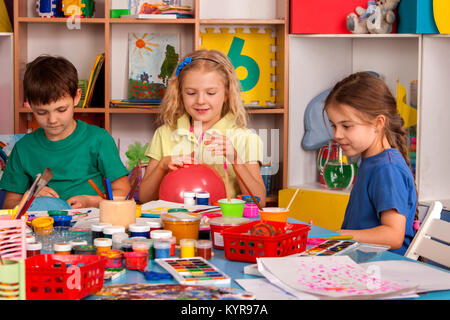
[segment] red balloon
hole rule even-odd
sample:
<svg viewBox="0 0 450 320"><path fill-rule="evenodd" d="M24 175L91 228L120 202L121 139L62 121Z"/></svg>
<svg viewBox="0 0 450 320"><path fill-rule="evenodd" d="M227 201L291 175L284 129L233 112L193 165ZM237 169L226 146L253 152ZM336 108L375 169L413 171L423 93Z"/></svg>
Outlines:
<svg viewBox="0 0 450 320"><path fill-rule="evenodd" d="M225 185L220 175L214 169L207 165L201 164L196 164L170 171L162 180L159 191L159 199L172 202L184 203L183 192L185 191L202 192L209 192L210 196L209 202L212 203L221 199L226 198L226 192Z"/></svg>

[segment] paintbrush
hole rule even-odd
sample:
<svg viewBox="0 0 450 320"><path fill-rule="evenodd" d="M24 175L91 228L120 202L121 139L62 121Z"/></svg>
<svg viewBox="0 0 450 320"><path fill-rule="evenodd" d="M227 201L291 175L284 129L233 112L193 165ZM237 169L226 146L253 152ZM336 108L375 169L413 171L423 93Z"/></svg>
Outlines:
<svg viewBox="0 0 450 320"><path fill-rule="evenodd" d="M260 204L257 200L255 196L254 196L252 192L248 187L244 180L237 171L238 170L234 170L236 176L242 183L249 193L251 197L257 206L260 211L263 211L263 209Z"/></svg>
<svg viewBox="0 0 450 320"><path fill-rule="evenodd" d="M17 218L18 215L24 206L27 201L29 200L35 189L38 181L40 180L41 174L37 174L35 179L33 183L29 189L24 193L18 205L17 206L15 215L11 217L12 220Z"/></svg>
<svg viewBox="0 0 450 320"><path fill-rule="evenodd" d="M36 185L36 190L32 193L30 193L31 197L26 203L25 205L20 212L17 218L15 219L20 219L22 215L26 212L35 198L39 193L47 184L52 178L53 174L49 168L46 168L43 173Z"/></svg>
<svg viewBox="0 0 450 320"><path fill-rule="evenodd" d="M134 194L137 188L137 186L140 180L140 177L135 177L131 187L131 189L128 195L127 194L126 200L128 200L133 197Z"/></svg>
<svg viewBox="0 0 450 320"><path fill-rule="evenodd" d="M97 186L93 181L92 179L89 179L88 182L97 193L102 199L106 199L106 197Z"/></svg>
<svg viewBox="0 0 450 320"><path fill-rule="evenodd" d="M231 201L230 193L229 178L227 167L226 161L224 161L225 177L225 185L227 198L227 202L230 203Z"/></svg>

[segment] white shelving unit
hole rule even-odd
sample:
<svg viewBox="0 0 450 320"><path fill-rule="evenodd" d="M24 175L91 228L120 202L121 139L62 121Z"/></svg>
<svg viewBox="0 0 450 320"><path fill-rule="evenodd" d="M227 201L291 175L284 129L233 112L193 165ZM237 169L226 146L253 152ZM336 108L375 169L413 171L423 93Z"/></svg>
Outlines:
<svg viewBox="0 0 450 320"><path fill-rule="evenodd" d="M447 86L450 81L450 37L445 35L394 34L384 35L352 35L290 35L289 122L289 133L288 186L323 190L318 183L318 173L316 167L316 151L305 151L301 146L304 130L304 113L310 100L323 91L331 87L339 80L352 73L359 71L374 71L380 74L396 97L396 79L407 89L408 103L410 98L409 85L411 81L418 80L418 122L416 180L420 201L450 199L450 152L448 146L450 135L450 91Z"/></svg>
<svg viewBox="0 0 450 320"><path fill-rule="evenodd" d="M14 134L14 104L13 106L14 98L14 78L13 67L14 63L13 40L13 33L0 32L0 68L1 72L0 79L0 115L1 113L0 122L0 134Z"/></svg>

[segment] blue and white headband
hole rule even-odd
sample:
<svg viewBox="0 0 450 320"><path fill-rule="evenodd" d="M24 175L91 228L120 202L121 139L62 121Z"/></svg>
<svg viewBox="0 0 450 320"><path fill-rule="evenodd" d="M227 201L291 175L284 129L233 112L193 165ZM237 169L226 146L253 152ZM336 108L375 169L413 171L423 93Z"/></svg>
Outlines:
<svg viewBox="0 0 450 320"><path fill-rule="evenodd" d="M185 66L189 64L193 61L198 60L206 60L211 61L218 64L218 62L212 59L208 58L200 58L192 59L192 58L188 56L181 62L179 64L176 70L176 76L178 76L181 71L182 71Z"/></svg>

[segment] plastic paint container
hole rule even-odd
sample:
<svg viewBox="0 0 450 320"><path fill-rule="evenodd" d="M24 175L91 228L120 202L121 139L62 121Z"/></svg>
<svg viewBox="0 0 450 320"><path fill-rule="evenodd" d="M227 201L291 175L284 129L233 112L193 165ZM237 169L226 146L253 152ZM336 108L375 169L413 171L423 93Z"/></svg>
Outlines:
<svg viewBox="0 0 450 320"><path fill-rule="evenodd" d="M112 235L112 249L115 250L121 250L121 246L123 241L128 239L129 237L127 233L123 232L124 233L120 232Z"/></svg>
<svg viewBox="0 0 450 320"><path fill-rule="evenodd" d="M171 240L169 239L173 236L173 232L170 230L153 230L155 231L151 231L150 234L151 239L156 240Z"/></svg>
<svg viewBox="0 0 450 320"><path fill-rule="evenodd" d="M112 246L112 239L108 238L96 238L94 241L94 245L96 248L96 254L99 255L101 254L99 253L106 251L110 251Z"/></svg>
<svg viewBox="0 0 450 320"><path fill-rule="evenodd" d="M199 205L209 205L209 200L210 196L209 192L200 192L196 193L196 204Z"/></svg>
<svg viewBox="0 0 450 320"><path fill-rule="evenodd" d="M33 243L28 243L26 244L27 254L27 258L30 257L41 254L42 247L42 243L38 242L31 242Z"/></svg>
<svg viewBox="0 0 450 320"><path fill-rule="evenodd" d="M244 206L245 202L244 200L236 199L232 198L228 203L228 199L222 199L218 200L222 213L223 216L227 216L242 217L243 215Z"/></svg>
<svg viewBox="0 0 450 320"><path fill-rule="evenodd" d="M148 252L150 248L150 243L142 241L134 241L133 240L132 245L133 252L143 252L148 253Z"/></svg>
<svg viewBox="0 0 450 320"><path fill-rule="evenodd" d="M61 229L66 229L70 228L72 219L72 216L62 215L63 216L59 215L60 216L53 216L54 221L54 225L55 229L57 227Z"/></svg>
<svg viewBox="0 0 450 320"><path fill-rule="evenodd" d="M130 237L144 237L149 238L150 226L147 224L130 224L128 229L130 233Z"/></svg>
<svg viewBox="0 0 450 320"><path fill-rule="evenodd" d="M96 238L104 238L103 229L108 226L112 226L112 224L108 223L96 223L91 225L92 239L92 241L93 243Z"/></svg>
<svg viewBox="0 0 450 320"><path fill-rule="evenodd" d="M96 255L96 250L95 246L91 245L80 245L72 247L72 250L73 254L78 255Z"/></svg>
<svg viewBox="0 0 450 320"><path fill-rule="evenodd" d="M185 258L194 257L195 255L195 246L196 240L192 239L181 239L180 242L181 254L181 258Z"/></svg>
<svg viewBox="0 0 450 320"><path fill-rule="evenodd" d="M267 207L260 211L260 220L282 222L286 223L289 212L289 209L276 207Z"/></svg>
<svg viewBox="0 0 450 320"><path fill-rule="evenodd" d="M259 215L259 209L255 203L246 203L244 206L243 217L253 219L257 219Z"/></svg>
<svg viewBox="0 0 450 320"><path fill-rule="evenodd" d="M169 258L170 256L170 249L171 245L170 241L164 240L155 240L154 243L154 245L155 259L164 258Z"/></svg>
<svg viewBox="0 0 450 320"><path fill-rule="evenodd" d="M169 213L161 214L161 221L162 219L164 229L172 231L173 236L175 236L179 245L179 239L192 239L197 240L199 235L199 230L200 222L202 215L188 212L173 212Z"/></svg>
<svg viewBox="0 0 450 320"><path fill-rule="evenodd" d="M32 235L26 235L26 243L29 244L27 243L32 243L36 242L36 240L34 236Z"/></svg>
<svg viewBox="0 0 450 320"><path fill-rule="evenodd" d="M132 252L132 240L130 239L126 239L122 241L120 245L120 250L124 252Z"/></svg>
<svg viewBox="0 0 450 320"><path fill-rule="evenodd" d="M117 250L111 250L109 251L104 251L100 253L100 256L108 258L107 259L107 263L106 261L105 268L123 269L122 268L124 267L123 258L123 251Z"/></svg>
<svg viewBox="0 0 450 320"><path fill-rule="evenodd" d="M195 206L195 198L196 194L195 192L185 191L184 193L183 191L184 205L187 206Z"/></svg>
<svg viewBox="0 0 450 320"><path fill-rule="evenodd" d="M53 218L49 217L39 217L32 220L32 226L33 228L35 233L39 235L46 235L50 234L53 230L53 225L54 221Z"/></svg>
<svg viewBox="0 0 450 320"><path fill-rule="evenodd" d="M196 256L198 256L208 260L211 259L212 253L212 241L208 240L198 240L196 243Z"/></svg>
<svg viewBox="0 0 450 320"><path fill-rule="evenodd" d="M51 210L47 211L47 212L50 217L59 216L66 216L68 213L68 211L58 210Z"/></svg>
<svg viewBox="0 0 450 320"><path fill-rule="evenodd" d="M55 243L53 247L55 255L56 254L58 254L69 255L71 252L72 247L71 247L70 243Z"/></svg>
<svg viewBox="0 0 450 320"><path fill-rule="evenodd" d="M115 233L124 233L125 231L125 227L123 226L106 226L108 227L104 227L103 230L104 238L108 238L112 239L112 235Z"/></svg>
<svg viewBox="0 0 450 320"><path fill-rule="evenodd" d="M162 225L161 221L146 221L146 225L147 223L150 227L150 229L149 233L154 230L160 230L162 229Z"/></svg>
<svg viewBox="0 0 450 320"><path fill-rule="evenodd" d="M88 245L87 241L85 240L70 240L69 243L70 244L72 248L76 246Z"/></svg>
<svg viewBox="0 0 450 320"><path fill-rule="evenodd" d="M174 236L173 235L170 239L171 246L170 249L170 256L175 256L176 241L176 237Z"/></svg>
<svg viewBox="0 0 450 320"><path fill-rule="evenodd" d="M143 271L146 269L148 262L148 255L147 253L139 252L125 252L124 255L126 268L132 270L138 270Z"/></svg>
<svg viewBox="0 0 450 320"><path fill-rule="evenodd" d="M249 218L229 217L217 217L209 220L210 227L211 233L211 237L213 245L213 248L218 249L224 249L224 242L223 237L221 232L225 229L230 227L237 226L250 222Z"/></svg>

